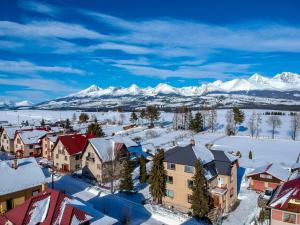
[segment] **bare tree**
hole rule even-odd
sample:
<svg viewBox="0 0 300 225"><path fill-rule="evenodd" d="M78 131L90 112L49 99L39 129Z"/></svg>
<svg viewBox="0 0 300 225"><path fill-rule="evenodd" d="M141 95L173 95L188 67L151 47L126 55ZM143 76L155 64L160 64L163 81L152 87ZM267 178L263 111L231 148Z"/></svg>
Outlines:
<svg viewBox="0 0 300 225"><path fill-rule="evenodd" d="M281 127L282 122L279 116L277 115L272 115L268 118L267 122L270 127L271 125L272 133L272 139L274 139L276 130L277 128Z"/></svg>
<svg viewBox="0 0 300 225"><path fill-rule="evenodd" d="M296 140L298 133L300 129L300 114L296 113L292 113L291 116L290 121L291 131L290 129L292 139L295 140Z"/></svg>
<svg viewBox="0 0 300 225"><path fill-rule="evenodd" d="M120 121L119 122L120 125L123 125L126 118L126 115L123 113L121 113L119 117Z"/></svg>
<svg viewBox="0 0 300 225"><path fill-rule="evenodd" d="M108 153L108 160L107 162L103 164L104 170L107 172L108 176L107 175L108 180L110 183L110 190L112 194L114 191L114 181L117 177L119 168L118 167L119 161L119 157L115 156L115 151L113 148L111 152L110 150Z"/></svg>
<svg viewBox="0 0 300 225"><path fill-rule="evenodd" d="M254 137L256 131L256 127L255 125L257 114L254 112L253 112L250 117L248 123L248 127L251 137Z"/></svg>
<svg viewBox="0 0 300 225"><path fill-rule="evenodd" d="M256 116L255 126L256 134L256 138L258 138L260 133L260 126L262 122L262 118L261 113L257 113Z"/></svg>
<svg viewBox="0 0 300 225"><path fill-rule="evenodd" d="M216 128L217 118L217 111L215 109L211 109L207 111L207 127L210 128L211 132L214 132Z"/></svg>
<svg viewBox="0 0 300 225"><path fill-rule="evenodd" d="M235 126L234 115L232 109L229 109L226 114L226 116L225 114L227 124L226 125L226 129L225 131L227 135L230 135L235 134Z"/></svg>

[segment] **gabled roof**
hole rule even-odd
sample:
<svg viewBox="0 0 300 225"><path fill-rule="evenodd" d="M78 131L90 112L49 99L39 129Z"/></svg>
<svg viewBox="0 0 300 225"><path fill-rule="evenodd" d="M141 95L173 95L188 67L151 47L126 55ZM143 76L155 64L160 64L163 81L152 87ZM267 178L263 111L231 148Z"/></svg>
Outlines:
<svg viewBox="0 0 300 225"><path fill-rule="evenodd" d="M85 135L79 134L70 134L66 135L62 135L58 136L56 143L54 147L55 149L55 147L60 140L64 146L65 147L67 152L71 155L77 154L82 152L87 142L87 138Z"/></svg>
<svg viewBox="0 0 300 225"><path fill-rule="evenodd" d="M15 134L17 130L22 129L19 127L5 127L4 130L7 135L8 138L10 139L14 139Z"/></svg>
<svg viewBox="0 0 300 225"><path fill-rule="evenodd" d="M231 174L231 167L233 162L237 161L237 158L233 156L232 156L228 153L225 152L221 150L211 150L211 151L214 156L214 160L218 174L230 176Z"/></svg>
<svg viewBox="0 0 300 225"><path fill-rule="evenodd" d="M39 166L34 157L26 158L18 159L17 162L18 165L17 169L12 168L13 160L8 160L0 162L0 179L1 183L0 188L0 195L3 195L19 191L40 185L46 182L46 178L42 170Z"/></svg>
<svg viewBox="0 0 300 225"><path fill-rule="evenodd" d="M293 180L288 181L278 187L274 194L271 198L268 204L269 207L286 211L288 211L300 213L300 205L298 204L293 204L289 201L292 200L296 200L298 203L300 200L300 177Z"/></svg>
<svg viewBox="0 0 300 225"><path fill-rule="evenodd" d="M44 225L50 225L54 224L67 225L80 224L91 220L92 218L89 214L79 209L74 207L71 199L61 192L56 191L52 189L47 189L47 190L37 195L32 197L21 205L11 210L4 214L4 217L15 225L39 224Z"/></svg>
<svg viewBox="0 0 300 225"><path fill-rule="evenodd" d="M165 156L164 161L172 163L191 166L195 166L197 160L199 159L201 162L205 171L205 176L207 179L211 179L213 177L217 175L217 173L215 165L213 161L213 156L211 152L203 146L204 147L190 144L189 145L183 146L177 146L165 152Z"/></svg>
<svg viewBox="0 0 300 225"><path fill-rule="evenodd" d="M30 144L35 144L39 143L40 139L49 132L45 131L46 130L37 130L33 129L35 130L25 130L27 131L22 130L17 132L19 135L23 143L27 145Z"/></svg>
<svg viewBox="0 0 300 225"><path fill-rule="evenodd" d="M255 169L251 172L247 174L247 177L263 173L267 173L277 178L282 181L287 181L290 174L290 172L286 169L284 169L276 164L270 164L263 166Z"/></svg>
<svg viewBox="0 0 300 225"><path fill-rule="evenodd" d="M103 162L107 162L115 159L122 147L123 147L124 143L116 142L117 141L111 138L91 138L93 139L89 139L89 142L92 146L97 154Z"/></svg>

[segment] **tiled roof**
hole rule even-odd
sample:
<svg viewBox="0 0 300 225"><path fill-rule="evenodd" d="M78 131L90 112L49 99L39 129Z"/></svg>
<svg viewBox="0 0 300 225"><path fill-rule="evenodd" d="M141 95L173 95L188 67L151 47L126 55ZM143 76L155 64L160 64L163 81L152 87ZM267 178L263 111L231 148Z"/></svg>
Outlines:
<svg viewBox="0 0 300 225"><path fill-rule="evenodd" d="M269 207L286 211L288 211L300 213L300 206L298 202L300 201L300 177L293 180L288 181L278 187L274 194L271 198L268 204L270 206ZM295 203L297 204L293 204L293 200Z"/></svg>
<svg viewBox="0 0 300 225"><path fill-rule="evenodd" d="M247 174L248 177L251 176L258 174L265 173L267 173L283 181L287 181L290 174L288 170L281 167L276 164L270 164L263 166L255 169L251 172Z"/></svg>
<svg viewBox="0 0 300 225"><path fill-rule="evenodd" d="M54 224L65 225L70 225L76 218L76 221L80 221L81 223L86 222L92 219L90 215L80 209L76 208L72 205L72 199L68 198L65 194L51 189L47 189L47 190L31 198L21 205L11 210L4 214L4 218L5 217L15 225L39 224L44 225L50 225Z"/></svg>
<svg viewBox="0 0 300 225"><path fill-rule="evenodd" d="M59 136L56 143L59 141L61 141L64 146L69 154L72 155L82 152L87 142L87 139L85 135L79 134L71 134L67 135L63 135Z"/></svg>

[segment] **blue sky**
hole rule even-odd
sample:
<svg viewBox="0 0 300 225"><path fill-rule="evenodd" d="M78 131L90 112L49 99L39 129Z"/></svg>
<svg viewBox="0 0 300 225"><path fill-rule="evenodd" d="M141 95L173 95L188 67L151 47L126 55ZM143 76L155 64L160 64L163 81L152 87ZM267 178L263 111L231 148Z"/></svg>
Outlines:
<svg viewBox="0 0 300 225"><path fill-rule="evenodd" d="M271 76L284 71L300 73L300 19L299 15L300 1L294 0L237 1L229 0L225 1L215 0L206 1L196 0L100 0L54 0L50 1L0 1L0 101L9 100L18 101L27 99L36 102L70 94L94 84L104 88L110 86L128 86L134 83L142 87L154 86L162 82L177 86L197 85L219 79L224 80L240 77L247 77L254 73L260 73L266 76Z"/></svg>

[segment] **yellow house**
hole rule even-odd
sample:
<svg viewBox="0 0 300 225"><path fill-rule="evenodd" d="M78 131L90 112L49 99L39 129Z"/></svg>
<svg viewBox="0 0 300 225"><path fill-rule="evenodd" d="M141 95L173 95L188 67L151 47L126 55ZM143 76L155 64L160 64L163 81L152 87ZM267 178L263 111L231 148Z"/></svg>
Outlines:
<svg viewBox="0 0 300 225"><path fill-rule="evenodd" d="M0 213L4 213L9 210L23 203L28 199L46 189L47 185L46 182L46 178L42 170L39 166L34 158L30 157L30 158L17 159L4 161L0 162L0 179L1 183L0 188Z"/></svg>
<svg viewBox="0 0 300 225"><path fill-rule="evenodd" d="M162 199L165 206L172 207L178 210L186 213L191 211L191 199L193 183L194 170L194 166L197 160L199 159L204 169L211 201L209 206L216 209L219 213L228 212L237 200L237 160L223 152L219 151L214 151L208 150L205 146L197 145L192 143L186 146L178 146L171 149L165 153L164 166L167 172L166 196Z"/></svg>
<svg viewBox="0 0 300 225"><path fill-rule="evenodd" d="M15 134L18 129L20 129L20 127L5 127L1 135L0 141L1 149L2 149L6 152L14 154L14 140Z"/></svg>

